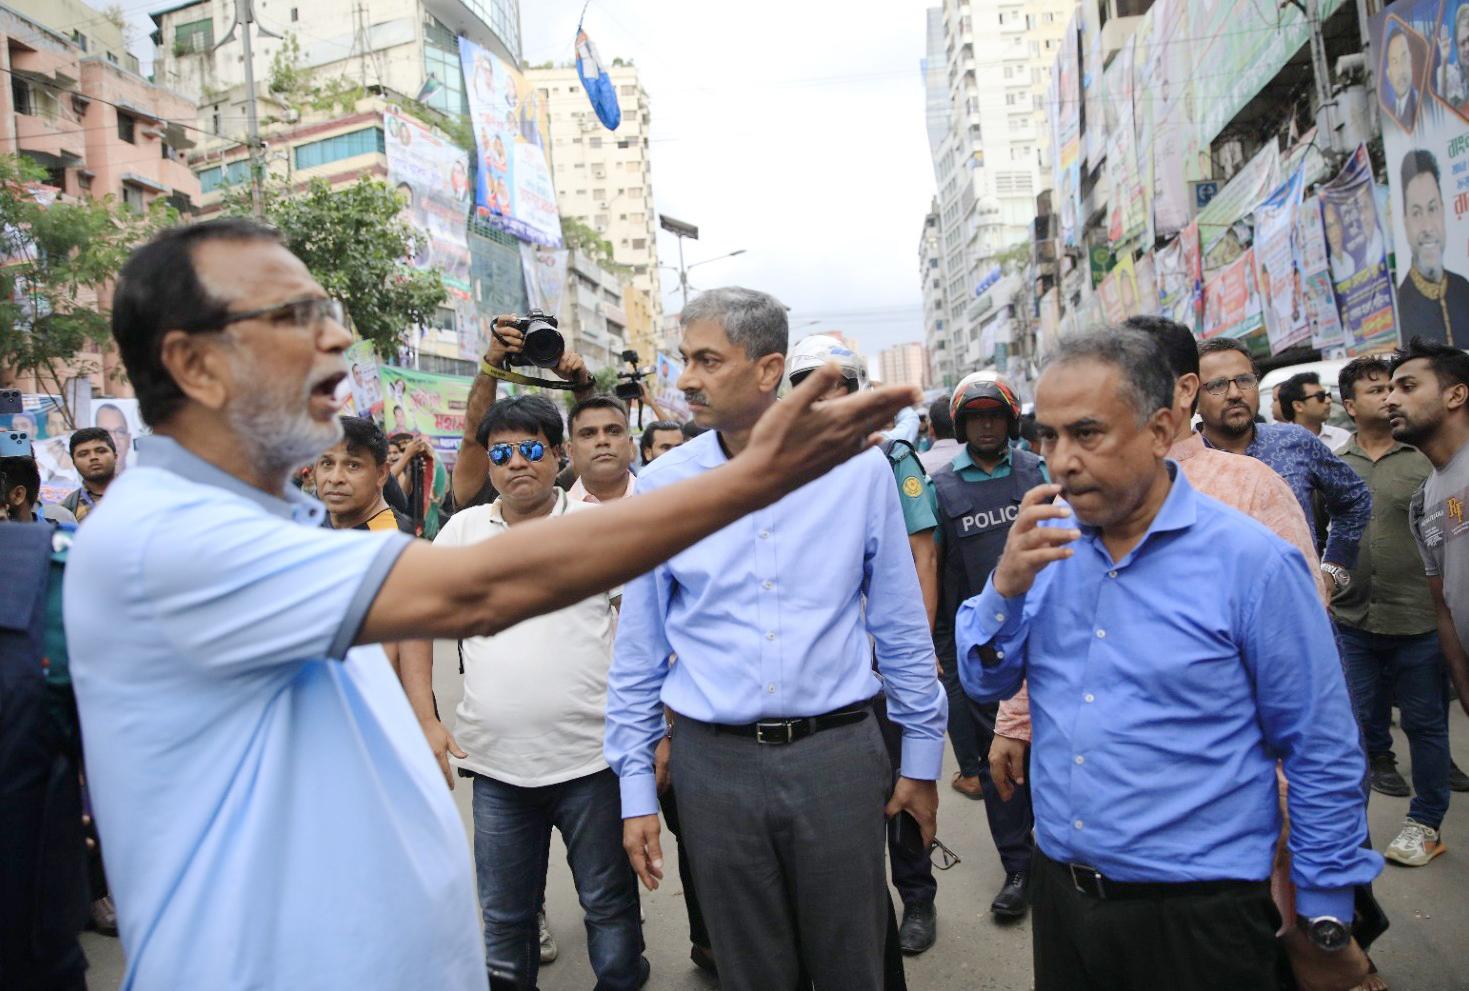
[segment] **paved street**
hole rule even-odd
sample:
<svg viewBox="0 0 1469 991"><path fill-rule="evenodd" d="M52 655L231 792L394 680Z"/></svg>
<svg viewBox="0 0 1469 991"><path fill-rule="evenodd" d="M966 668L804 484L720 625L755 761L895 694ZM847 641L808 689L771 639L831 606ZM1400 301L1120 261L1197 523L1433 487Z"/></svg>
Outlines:
<svg viewBox="0 0 1469 991"><path fill-rule="evenodd" d="M1029 925L997 926L985 910L1002 877L989 837L982 806L957 796L946 787L942 789L940 836L964 861L939 879L939 941L932 951L907 963L908 980L915 991L1029 991L1031 971ZM1395 991L1455 991L1469 988L1469 826L1469 796L1456 793L1445 831L1450 850L1425 869L1411 870L1389 866L1375 888L1394 925L1373 956ZM718 986L688 962L687 927L671 844L664 853L670 866L670 879L658 892L644 895L648 955L654 967L649 988L671 991L700 991ZM585 955L585 935L562 845L553 842L548 901L550 919L562 949L560 959L541 971L540 991L584 991L594 983ZM118 987L123 969L119 941L85 934L82 942L92 964L90 987L107 991ZM1375 846L1382 849L1395 833L1409 801L1373 795L1370 815ZM436 649L435 685L441 711L451 713L459 698L457 664L452 645ZM1469 721L1456 706L1451 717L1452 748L1460 766L1469 768ZM461 785L454 794L469 829L469 790ZM1397 750L1402 771L1408 772L1406 743L1399 734Z"/></svg>

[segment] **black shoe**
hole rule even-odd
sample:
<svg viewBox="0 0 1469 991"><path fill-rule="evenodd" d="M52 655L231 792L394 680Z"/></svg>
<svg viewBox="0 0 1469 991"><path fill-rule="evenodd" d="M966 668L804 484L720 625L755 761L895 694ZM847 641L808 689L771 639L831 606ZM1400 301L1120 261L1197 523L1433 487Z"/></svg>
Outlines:
<svg viewBox="0 0 1469 991"><path fill-rule="evenodd" d="M698 968L713 976L718 977L716 961L710 949L696 944L691 944L690 959Z"/></svg>
<svg viewBox="0 0 1469 991"><path fill-rule="evenodd" d="M1018 919L1025 915L1028 905L1027 895L1029 878L1027 872L1012 872L1007 874L1004 884L990 906L991 913L1001 919Z"/></svg>
<svg viewBox="0 0 1469 991"><path fill-rule="evenodd" d="M908 955L919 955L932 947L936 939L936 912L934 902L905 904L902 922L899 931L899 945L902 952Z"/></svg>
<svg viewBox="0 0 1469 991"><path fill-rule="evenodd" d="M644 987L649 981L651 973L651 963L644 957L640 957L639 968L639 979L636 986L640 988Z"/></svg>
<svg viewBox="0 0 1469 991"><path fill-rule="evenodd" d="M1453 762L1451 762L1448 779L1450 789L1457 792L1469 792L1469 776Z"/></svg>
<svg viewBox="0 0 1469 991"><path fill-rule="evenodd" d="M1371 758L1370 782L1372 790L1389 797L1407 797L1411 795L1411 791L1407 783L1397 769L1395 759L1391 753L1377 754Z"/></svg>

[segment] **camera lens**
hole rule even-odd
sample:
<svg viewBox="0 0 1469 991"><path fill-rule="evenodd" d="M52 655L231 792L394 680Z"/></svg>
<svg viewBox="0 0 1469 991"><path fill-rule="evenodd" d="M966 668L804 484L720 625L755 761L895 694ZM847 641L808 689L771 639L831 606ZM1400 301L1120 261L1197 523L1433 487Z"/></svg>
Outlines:
<svg viewBox="0 0 1469 991"><path fill-rule="evenodd" d="M523 356L534 365L544 368L553 368L560 362L565 350L564 340L555 324L545 319L533 318L527 321L522 352Z"/></svg>

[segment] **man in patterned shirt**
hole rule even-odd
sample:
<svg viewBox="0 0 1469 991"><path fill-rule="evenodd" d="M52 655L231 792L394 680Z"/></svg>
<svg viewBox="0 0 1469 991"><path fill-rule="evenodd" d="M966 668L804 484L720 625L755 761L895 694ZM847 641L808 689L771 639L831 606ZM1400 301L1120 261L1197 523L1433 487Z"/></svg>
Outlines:
<svg viewBox="0 0 1469 991"><path fill-rule="evenodd" d="M1201 389L1199 403L1204 444L1227 452L1255 457L1276 471L1291 488L1313 533L1317 530L1313 494L1320 495L1331 525L1321 550L1322 568L1334 583L1333 593L1350 584L1350 570L1356 563L1359 542L1371 516L1371 493L1362 479L1317 437L1293 423L1255 423L1259 407L1259 370L1244 344L1232 338L1214 338L1199 345Z"/></svg>

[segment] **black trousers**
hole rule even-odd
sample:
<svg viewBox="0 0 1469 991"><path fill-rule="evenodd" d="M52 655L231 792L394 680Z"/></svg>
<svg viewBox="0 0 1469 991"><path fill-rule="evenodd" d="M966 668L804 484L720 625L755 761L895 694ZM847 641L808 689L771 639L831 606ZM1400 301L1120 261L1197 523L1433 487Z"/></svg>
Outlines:
<svg viewBox="0 0 1469 991"><path fill-rule="evenodd" d="M1017 786L1009 802L1001 798L990 773L988 755L994 739L999 703L978 703L966 696L963 700L971 711L983 759L980 766L979 777L984 797L985 812L993 842L1006 874L1029 871L1034 848L1033 829L1033 812L1028 773L1026 783Z"/></svg>
<svg viewBox="0 0 1469 991"><path fill-rule="evenodd" d="M689 936L691 944L709 950L711 944L698 898L691 855L688 851L688 844L682 841L682 825L679 817L676 792L671 785L659 797L660 806L669 829L675 838L679 840L677 853L679 876L682 885L689 926Z"/></svg>
<svg viewBox="0 0 1469 991"><path fill-rule="evenodd" d="M1276 991L1282 960L1275 936L1281 920L1270 897L1268 881L1242 882L1223 892L1178 897L1104 900L1077 891L1068 870L1036 850L1031 886L1035 991L1157 991L1162 988L1195 991Z"/></svg>
<svg viewBox="0 0 1469 991"><path fill-rule="evenodd" d="M905 905L932 903L936 897L937 885L931 860L927 853L916 854L906 851L896 840L897 816L888 821L888 852L892 881ZM875 709L893 771L893 783L895 788L901 763L902 728L888 718L885 698L880 696L875 703Z"/></svg>

